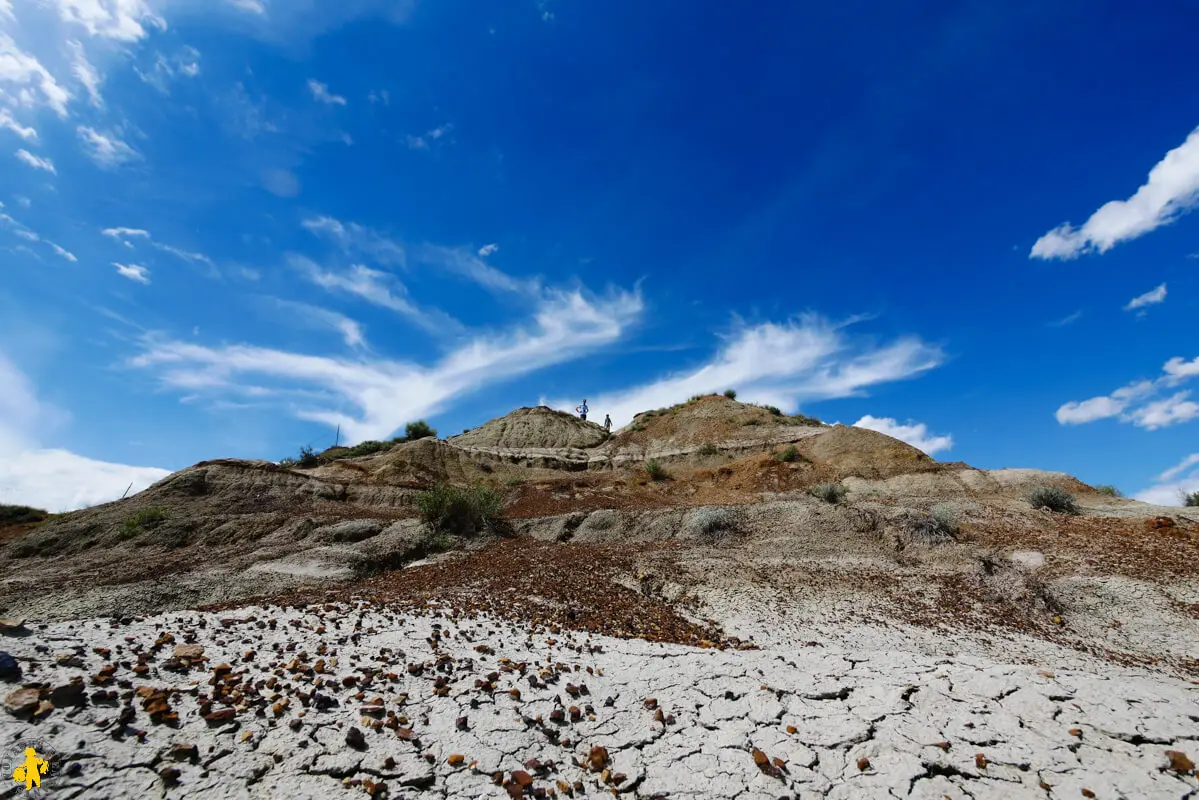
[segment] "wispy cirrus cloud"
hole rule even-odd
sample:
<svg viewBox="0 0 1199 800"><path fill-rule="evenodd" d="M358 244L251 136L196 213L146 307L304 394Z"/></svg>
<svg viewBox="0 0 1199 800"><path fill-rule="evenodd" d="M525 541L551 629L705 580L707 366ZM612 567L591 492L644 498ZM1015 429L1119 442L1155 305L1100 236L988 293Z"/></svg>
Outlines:
<svg viewBox="0 0 1199 800"><path fill-rule="evenodd" d="M14 133L27 142L36 142L38 139L38 131L32 127L23 125L15 120L10 111L4 108L0 108L0 129L6 129Z"/></svg>
<svg viewBox="0 0 1199 800"><path fill-rule="evenodd" d="M1167 295L1167 285L1164 283L1147 292L1132 299L1124 306L1124 310L1131 310L1142 309L1148 306L1163 303Z"/></svg>
<svg viewBox="0 0 1199 800"><path fill-rule="evenodd" d="M1199 358L1187 361L1180 357L1173 357L1163 365L1163 374L1154 380L1142 380L1131 383L1107 395L1095 397L1082 401L1071 401L1060 406L1055 415L1060 425L1084 424L1103 419L1118 417L1122 421L1151 430L1155 430L1199 418L1199 404L1189 400L1190 391L1183 391L1157 399L1163 389L1174 388L1199 375Z"/></svg>
<svg viewBox="0 0 1199 800"><path fill-rule="evenodd" d="M80 125L76 129L77 135L84 147L85 153L99 166L104 169L114 169L122 165L140 158L140 154L132 147L113 133L102 133L89 126Z"/></svg>
<svg viewBox="0 0 1199 800"><path fill-rule="evenodd" d="M74 263L78 260L73 254L54 242L44 238L42 236L8 214L0 212L0 222L12 230L14 234L28 241L42 243L49 247L59 256Z"/></svg>
<svg viewBox="0 0 1199 800"><path fill-rule="evenodd" d="M116 262L112 262L121 276L133 281L148 285L150 283L149 272L145 267L137 265L128 265Z"/></svg>
<svg viewBox="0 0 1199 800"><path fill-rule="evenodd" d="M343 222L329 216L317 216L304 219L300 224L309 232L335 244L348 255L367 258L381 264L396 266L406 265L407 258L405 248L384 234L355 222Z"/></svg>
<svg viewBox="0 0 1199 800"><path fill-rule="evenodd" d="M50 159L37 156L24 149L18 149L15 154L16 158L32 168L44 171L53 174L57 174L56 168Z"/></svg>
<svg viewBox="0 0 1199 800"><path fill-rule="evenodd" d="M369 303L396 312L418 327L428 332L444 336L456 335L463 330L462 323L443 312L422 308L409 299L406 287L392 274L357 264L345 270L326 269L307 257L296 254L288 254L287 263L310 282L329 291L354 296Z"/></svg>
<svg viewBox="0 0 1199 800"><path fill-rule="evenodd" d="M185 250L156 240L147 230L127 227L114 227L100 230L102 235L113 239L121 243L128 248L135 249L134 241L143 240L154 248L188 262L205 266L209 269L209 274L213 276L217 275L215 263L205 254Z"/></svg>
<svg viewBox="0 0 1199 800"><path fill-rule="evenodd" d="M1063 318L1048 323L1050 327L1065 327L1077 321L1083 316L1083 312L1080 310L1070 314Z"/></svg>
<svg viewBox="0 0 1199 800"><path fill-rule="evenodd" d="M599 298L577 291L552 293L539 305L531 319L506 331L471 338L432 365L380 358L328 358L247 345L212 348L152 337L146 339L143 352L130 360L131 367L157 370L164 385L189 392L228 396L254 385L288 409L295 417L340 427L352 441L386 437L406 422L437 412L493 384L576 359L619 340L642 310L641 295L617 290ZM328 402L295 400L297 390L316 398L328 396ZM358 410L354 415L342 409L347 403Z"/></svg>
<svg viewBox="0 0 1199 800"><path fill-rule="evenodd" d="M320 307L305 303L277 298L270 298L275 308L286 313L287 319L293 324L304 327L335 331L341 336L346 346L353 348L366 348L367 344L362 326L359 322L345 315Z"/></svg>
<svg viewBox="0 0 1199 800"><path fill-rule="evenodd" d="M1128 200L1113 200L1103 205L1079 228L1065 222L1039 238L1033 246L1029 257L1043 259L1072 259L1087 253L1103 253L1120 243L1134 239L1172 222L1199 204L1199 128L1195 128L1181 146L1171 150L1150 170L1147 181Z"/></svg>
<svg viewBox="0 0 1199 800"><path fill-rule="evenodd" d="M910 420L905 423L899 423L893 418L877 418L870 415L866 415L853 424L857 427L873 430L904 442L931 456L937 453L951 449L953 445L953 437L949 435L935 435L930 433L926 424Z"/></svg>
<svg viewBox="0 0 1199 800"><path fill-rule="evenodd" d="M66 43L72 55L72 71L77 80L83 85L88 94L90 104L96 108L104 108L104 102L99 90L102 79L96 69L88 60L83 46L79 41L71 40Z"/></svg>
<svg viewBox="0 0 1199 800"><path fill-rule="evenodd" d="M148 29L166 30L166 20L154 11L146 0L48 0L49 4L57 10L61 19L65 22L79 26L90 35L126 43L135 42L148 36Z"/></svg>
<svg viewBox="0 0 1199 800"><path fill-rule="evenodd" d="M438 143L452 131L453 126L449 124L444 124L435 127L420 135L406 135L405 142L409 148L415 150L427 150L431 148L433 144Z"/></svg>
<svg viewBox="0 0 1199 800"><path fill-rule="evenodd" d="M945 358L940 348L911 335L881 347L849 334L847 324L836 324L816 314L806 314L788 322L743 325L725 339L715 354L702 365L627 389L588 393L593 410L610 414L616 426L626 425L638 411L672 405L690 396L736 388L739 399L777 406L784 411L795 412L800 403L862 395L872 386L916 377L938 366ZM569 411L578 400L560 400L553 407Z"/></svg>
<svg viewBox="0 0 1199 800"><path fill-rule="evenodd" d="M499 251L499 245L495 243L490 243L480 248L477 252L480 257L487 257Z"/></svg>
<svg viewBox="0 0 1199 800"><path fill-rule="evenodd" d="M310 78L307 85L310 93L315 100L324 104L346 106L347 102L346 98L331 92L326 84L320 82Z"/></svg>

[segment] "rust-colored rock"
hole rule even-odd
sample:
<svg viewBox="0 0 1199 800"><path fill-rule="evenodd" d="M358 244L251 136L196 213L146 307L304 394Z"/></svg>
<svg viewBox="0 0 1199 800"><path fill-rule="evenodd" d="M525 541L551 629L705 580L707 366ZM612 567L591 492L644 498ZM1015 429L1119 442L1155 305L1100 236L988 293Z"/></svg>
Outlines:
<svg viewBox="0 0 1199 800"><path fill-rule="evenodd" d="M608 764L609 756L607 749L600 746L596 746L591 748L587 761L588 768L593 772L599 772Z"/></svg>
<svg viewBox="0 0 1199 800"><path fill-rule="evenodd" d="M868 758L864 757L857 758L857 766L860 771L864 771L870 768L870 762Z"/></svg>
<svg viewBox="0 0 1199 800"><path fill-rule="evenodd" d="M975 764L978 769L986 769L988 762L987 758L982 754L980 753L975 755Z"/></svg>
<svg viewBox="0 0 1199 800"><path fill-rule="evenodd" d="M1178 773L1187 773L1195 770L1195 764L1187 755L1179 751L1169 750L1164 753L1170 764L1170 769Z"/></svg>
<svg viewBox="0 0 1199 800"><path fill-rule="evenodd" d="M461 754L452 754L447 758L447 763L452 767L457 767L462 765L465 761L465 756Z"/></svg>

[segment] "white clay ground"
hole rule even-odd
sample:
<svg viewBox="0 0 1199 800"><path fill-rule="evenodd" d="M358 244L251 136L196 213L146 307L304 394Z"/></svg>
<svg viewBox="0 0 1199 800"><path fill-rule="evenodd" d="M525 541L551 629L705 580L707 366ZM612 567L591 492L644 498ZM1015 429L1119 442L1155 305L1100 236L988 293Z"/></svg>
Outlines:
<svg viewBox="0 0 1199 800"><path fill-rule="evenodd" d="M991 656L958 654L951 658L905 650L864 630L821 643L770 644L757 651L694 649L562 632L532 634L514 624L431 615L418 617L339 603L300 610L255 607L217 613L173 612L139 620L58 622L0 639L0 648L15 655L24 673L15 683L0 683L0 751L7 758L35 738L53 753L44 796L56 798L206 798L501 797L505 796L781 798L1199 798L1199 729L1199 685L1182 679L1107 665L1076 671L1041 665L1004 665ZM14 764L5 765L4 799L24 796L24 787L9 780ZM187 672L175 654L197 656L204 658ZM111 679L94 679L112 664Z"/></svg>

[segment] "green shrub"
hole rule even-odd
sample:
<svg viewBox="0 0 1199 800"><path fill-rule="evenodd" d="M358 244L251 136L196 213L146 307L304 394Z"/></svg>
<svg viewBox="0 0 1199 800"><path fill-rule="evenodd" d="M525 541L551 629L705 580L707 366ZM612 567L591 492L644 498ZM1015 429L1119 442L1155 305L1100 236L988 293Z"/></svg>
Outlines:
<svg viewBox="0 0 1199 800"><path fill-rule="evenodd" d="M645 470L653 481L663 481L669 478L667 470L662 466L658 460L654 459L650 459L645 464Z"/></svg>
<svg viewBox="0 0 1199 800"><path fill-rule="evenodd" d="M372 440L368 440L352 447L346 448L344 453L339 454L337 458L351 458L369 455L382 451L390 450L394 443Z"/></svg>
<svg viewBox="0 0 1199 800"><path fill-rule="evenodd" d="M766 405L762 407L775 416L783 416L783 412L777 407L772 405Z"/></svg>
<svg viewBox="0 0 1199 800"><path fill-rule="evenodd" d="M719 453L719 449L714 444L709 442L701 445L696 452L698 456L707 457L713 456Z"/></svg>
<svg viewBox="0 0 1199 800"><path fill-rule="evenodd" d="M781 451L774 454L774 458L780 462L789 463L799 460L801 457L796 446L792 444L788 446Z"/></svg>
<svg viewBox="0 0 1199 800"><path fill-rule="evenodd" d="M690 397L688 401L689 403L693 403L699 401L705 396L701 394L695 394Z"/></svg>
<svg viewBox="0 0 1199 800"><path fill-rule="evenodd" d="M1073 495L1061 488L1041 486L1035 489L1029 494L1028 499L1033 508L1050 510L1055 512L1076 515L1080 513Z"/></svg>
<svg viewBox="0 0 1199 800"><path fill-rule="evenodd" d="M123 541L137 536L147 530L157 526L168 518L166 511L157 507L149 507L139 511L132 516L125 519L120 530L119 535Z"/></svg>
<svg viewBox="0 0 1199 800"><path fill-rule="evenodd" d="M437 431L433 428L424 420L419 420L407 423L405 427L405 435L404 439L407 441L413 441L424 438L437 436Z"/></svg>
<svg viewBox="0 0 1199 800"><path fill-rule="evenodd" d="M933 506L931 510L930 515L936 526L937 531L948 537L956 536L960 530L959 515L957 507L948 503L942 503Z"/></svg>
<svg viewBox="0 0 1199 800"><path fill-rule="evenodd" d="M431 531L467 537L494 527L503 508L503 498L491 487L480 484L470 487L458 487L441 484L417 496L417 507L423 520Z"/></svg>
<svg viewBox="0 0 1199 800"><path fill-rule="evenodd" d="M43 510L21 505L6 505L0 504L0 525L29 524L42 522L49 518L50 514Z"/></svg>
<svg viewBox="0 0 1199 800"><path fill-rule="evenodd" d="M735 400L737 396L737 393L734 389L731 388L724 390L723 395L730 400Z"/></svg>
<svg viewBox="0 0 1199 800"><path fill-rule="evenodd" d="M809 494L826 502L836 504L842 502L849 492L841 484L827 483L822 483L810 487Z"/></svg>
<svg viewBox="0 0 1199 800"><path fill-rule="evenodd" d="M1187 507L1199 507L1199 490L1187 494L1184 492L1182 496L1183 505Z"/></svg>
<svg viewBox="0 0 1199 800"><path fill-rule="evenodd" d="M1120 490L1114 486L1110 485L1102 485L1094 487L1096 493L1118 498L1124 496Z"/></svg>
<svg viewBox="0 0 1199 800"><path fill-rule="evenodd" d="M804 415L805 414L798 413L790 415L786 418L790 424L808 426L822 426L824 423L817 418Z"/></svg>

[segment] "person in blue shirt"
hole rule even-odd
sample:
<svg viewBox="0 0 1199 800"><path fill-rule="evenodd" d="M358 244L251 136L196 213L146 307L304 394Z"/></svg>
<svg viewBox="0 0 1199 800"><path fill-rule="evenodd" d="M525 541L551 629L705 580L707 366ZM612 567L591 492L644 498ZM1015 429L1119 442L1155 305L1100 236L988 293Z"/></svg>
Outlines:
<svg viewBox="0 0 1199 800"><path fill-rule="evenodd" d="M582 420L586 420L588 411L587 401L588 400L584 399L581 405L576 407L576 411L580 416Z"/></svg>

